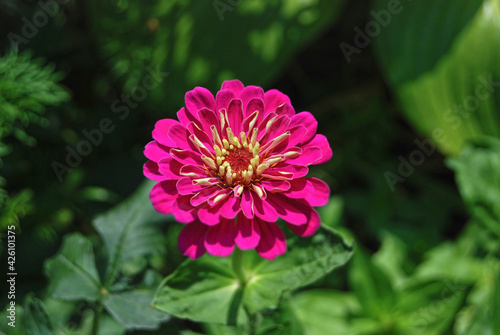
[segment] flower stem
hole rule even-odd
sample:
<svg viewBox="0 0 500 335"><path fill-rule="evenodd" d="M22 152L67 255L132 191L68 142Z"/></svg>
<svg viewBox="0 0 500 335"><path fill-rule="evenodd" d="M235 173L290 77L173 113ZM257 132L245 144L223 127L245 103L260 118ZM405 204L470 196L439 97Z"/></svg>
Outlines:
<svg viewBox="0 0 500 335"><path fill-rule="evenodd" d="M246 283L246 277L243 270L243 251L236 247L233 253L232 260L232 267L234 272L242 285L243 287Z"/></svg>

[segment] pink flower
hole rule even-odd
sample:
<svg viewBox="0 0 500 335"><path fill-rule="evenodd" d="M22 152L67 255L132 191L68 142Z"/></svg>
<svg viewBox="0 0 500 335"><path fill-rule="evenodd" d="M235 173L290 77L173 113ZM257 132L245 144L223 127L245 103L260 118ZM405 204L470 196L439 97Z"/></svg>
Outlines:
<svg viewBox="0 0 500 335"><path fill-rule="evenodd" d="M207 252L212 255L229 256L237 245L241 249L255 249L262 258L271 259L286 252L286 240L283 232L275 222L281 217L293 232L303 237L313 235L320 225L320 218L313 206L324 206L329 198L329 186L319 179L306 177L309 166L324 163L332 157L332 151L325 136L316 134L317 122L309 111L296 114L287 96L275 89L264 92L262 88L255 86L244 86L239 80L225 81L215 98L206 88L197 87L185 95L185 106L177 114L179 120L163 119L157 122L152 134L154 140L146 145L144 153L149 160L144 166L144 175L158 182L151 191L150 196L154 208L161 213L174 215L177 221L187 224L179 235L179 250L185 255L195 259Z"/></svg>

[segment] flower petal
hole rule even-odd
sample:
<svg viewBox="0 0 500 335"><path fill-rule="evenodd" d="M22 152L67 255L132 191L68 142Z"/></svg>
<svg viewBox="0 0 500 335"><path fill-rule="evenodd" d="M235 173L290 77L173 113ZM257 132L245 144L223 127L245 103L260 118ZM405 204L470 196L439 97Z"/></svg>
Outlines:
<svg viewBox="0 0 500 335"><path fill-rule="evenodd" d="M287 222L297 225L302 225L306 224L309 218L310 214L313 209L308 203L303 200L287 198L287 197L279 193L268 193L267 197L267 201L277 210L278 216Z"/></svg>
<svg viewBox="0 0 500 335"><path fill-rule="evenodd" d="M252 98L248 103L245 108L245 118L251 115L256 111L258 111L257 124L256 122L257 125L264 116L264 102L262 99L258 98Z"/></svg>
<svg viewBox="0 0 500 335"><path fill-rule="evenodd" d="M291 186L289 181L283 180L262 180L261 183L267 191L274 192L283 192L289 190Z"/></svg>
<svg viewBox="0 0 500 335"><path fill-rule="evenodd" d="M224 81L221 87L221 90L230 90L234 92L236 96L239 96L241 91L244 89L244 86L241 81L237 80L226 80L228 81Z"/></svg>
<svg viewBox="0 0 500 335"><path fill-rule="evenodd" d="M306 143L312 139L315 135L317 130L318 125L317 121L314 117L310 112L302 112L293 116L291 119L290 128L299 125L303 125L307 129L307 133L301 138L298 144L302 144Z"/></svg>
<svg viewBox="0 0 500 335"><path fill-rule="evenodd" d="M257 196L253 196L254 205L255 211L255 215L259 218L266 221L273 222L277 221L278 219L278 215L277 211L270 203L265 200L263 200Z"/></svg>
<svg viewBox="0 0 500 335"><path fill-rule="evenodd" d="M239 137L239 134L241 130L243 121L243 114L242 101L239 99L233 99L229 104L229 106L227 112L227 116L229 125L232 131L236 137Z"/></svg>
<svg viewBox="0 0 500 335"><path fill-rule="evenodd" d="M210 198L216 195L221 189L216 185L213 186L207 187L206 187L201 190L195 195L191 198L190 203L191 205L196 207L205 202Z"/></svg>
<svg viewBox="0 0 500 335"><path fill-rule="evenodd" d="M204 245L208 253L214 256L218 256L225 257L230 255L234 249L235 246L236 228L233 220L222 219L219 224L209 227L209 228L205 237L205 241Z"/></svg>
<svg viewBox="0 0 500 335"><path fill-rule="evenodd" d="M195 221L186 225L181 231L178 238L178 248L181 253L189 258L194 259L201 257L206 251L204 244L206 235L209 227L197 221Z"/></svg>
<svg viewBox="0 0 500 335"><path fill-rule="evenodd" d="M253 219L254 217L254 206L253 199L248 188L245 188L241 197L241 208L244 215L249 219Z"/></svg>
<svg viewBox="0 0 500 335"><path fill-rule="evenodd" d="M208 89L201 87L195 87L193 90L186 93L185 100L186 107L193 115L197 115L197 112L203 108L206 108L210 110L215 111L215 100L212 94Z"/></svg>
<svg viewBox="0 0 500 335"><path fill-rule="evenodd" d="M170 128L175 125L181 125L181 122L171 119L163 119L156 122L155 127L152 133L152 137L159 143L165 146L170 147L176 147L176 144L168 135Z"/></svg>
<svg viewBox="0 0 500 335"><path fill-rule="evenodd" d="M175 186L176 182L175 180L169 180L165 181L162 181L154 185L150 193L150 199L155 210L163 214L172 214L174 204L178 198L178 194Z"/></svg>
<svg viewBox="0 0 500 335"><path fill-rule="evenodd" d="M169 157L161 160L158 163L159 172L164 176L167 177L164 179L177 179L181 178L180 171L180 170L183 166L183 165L173 158Z"/></svg>
<svg viewBox="0 0 500 335"><path fill-rule="evenodd" d="M215 112L218 116L219 111L222 109L228 109L229 103L240 95L235 94L232 90L226 90L228 89L224 90L220 90L217 94L216 99L216 108Z"/></svg>
<svg viewBox="0 0 500 335"><path fill-rule="evenodd" d="M287 222L287 226L296 234L302 237L307 237L313 235L321 225L321 221L318 212L313 209L311 213L310 217L308 221L305 225L301 225L299 226L291 224Z"/></svg>
<svg viewBox="0 0 500 335"><path fill-rule="evenodd" d="M239 98L242 100L243 104L243 110L246 110L248 104L252 99L256 98L260 99L264 99L264 92L262 88L257 86L255 86L249 85L251 86L246 86L241 92Z"/></svg>
<svg viewBox="0 0 500 335"><path fill-rule="evenodd" d="M302 153L298 156L287 160L287 163L305 166L313 165L314 164L322 158L322 150L318 147L307 147L303 148Z"/></svg>
<svg viewBox="0 0 500 335"><path fill-rule="evenodd" d="M262 257L266 259L273 260L278 256L284 254L286 251L286 239L284 234L280 227L276 223L272 222L265 222L260 220L258 221L261 232L261 237L259 243L256 248L257 253Z"/></svg>
<svg viewBox="0 0 500 335"><path fill-rule="evenodd" d="M194 221L197 217L197 209L191 205L190 201L191 197L190 195L185 196L181 195L172 203L172 212L175 218L179 222L184 223L188 223Z"/></svg>
<svg viewBox="0 0 500 335"><path fill-rule="evenodd" d="M143 172L144 176L152 180L159 181L161 181L169 179L163 175L159 172L158 164L152 161L148 160L143 166Z"/></svg>
<svg viewBox="0 0 500 335"><path fill-rule="evenodd" d="M221 212L221 207L222 203L219 203L214 206L211 206L208 204L199 208L198 212L198 216L201 222L207 225L212 226L219 224L220 220Z"/></svg>
<svg viewBox="0 0 500 335"><path fill-rule="evenodd" d="M151 141L145 146L144 153L145 156L152 161L157 162L162 159L168 157L170 157L169 152L170 148L168 148L159 144L159 143L155 141Z"/></svg>
<svg viewBox="0 0 500 335"><path fill-rule="evenodd" d="M286 103L290 105L291 103L289 97L281 92L275 89L272 89L264 93L265 111L266 115L271 112L275 112L278 107Z"/></svg>
<svg viewBox="0 0 500 335"><path fill-rule="evenodd" d="M243 250L247 250L256 248L259 243L261 235L260 234L260 228L257 220L251 220L247 218L243 215L238 215L237 219L236 228L237 235L236 233L235 241L238 247Z"/></svg>
<svg viewBox="0 0 500 335"><path fill-rule="evenodd" d="M312 165L316 165L324 163L330 160L332 156L332 151L327 139L324 135L318 134L305 146L304 145L304 149L308 147L318 147L321 149L322 153L322 157L317 161Z"/></svg>
<svg viewBox="0 0 500 335"><path fill-rule="evenodd" d="M171 149L170 151L170 155L178 161L184 165L189 165L202 166L205 164L204 163L200 156L191 151L187 150L175 149Z"/></svg>
<svg viewBox="0 0 500 335"><path fill-rule="evenodd" d="M241 210L241 198L232 196L231 195L223 205L221 209L221 216L228 219L234 219L238 214Z"/></svg>

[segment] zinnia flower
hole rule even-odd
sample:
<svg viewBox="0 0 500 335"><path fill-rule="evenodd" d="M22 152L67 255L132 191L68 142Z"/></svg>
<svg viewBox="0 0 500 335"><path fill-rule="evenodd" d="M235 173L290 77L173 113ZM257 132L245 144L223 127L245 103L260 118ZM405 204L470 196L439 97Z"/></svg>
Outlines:
<svg viewBox="0 0 500 335"><path fill-rule="evenodd" d="M319 179L306 177L309 166L326 162L332 157L332 151L325 136L316 134L317 122L310 112L296 113L286 95L274 89L264 92L262 88L254 86L244 86L239 80L225 81L215 98L206 88L197 87L185 95L185 106L177 114L179 120L163 119L157 122L152 134L154 140L146 145L144 153L149 160L144 166L144 175L158 182L151 191L150 196L154 208L160 213L173 214L176 220L187 224L180 233L178 244L180 252L194 260L207 252L212 255L229 256L237 245L241 249L255 249L262 258L271 259L286 252L285 235L276 222L281 217L293 232L303 237L313 235L320 225L320 218L313 206L324 206L329 198L329 186Z"/></svg>

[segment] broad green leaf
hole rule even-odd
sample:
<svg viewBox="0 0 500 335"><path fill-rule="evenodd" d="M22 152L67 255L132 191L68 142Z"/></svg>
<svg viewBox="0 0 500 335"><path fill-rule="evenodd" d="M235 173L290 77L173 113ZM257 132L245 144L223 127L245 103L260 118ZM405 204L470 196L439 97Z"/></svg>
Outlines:
<svg viewBox="0 0 500 335"><path fill-rule="evenodd" d="M67 300L77 300L96 301L99 296L99 291L101 286L99 276L95 265L95 261L91 242L85 237L78 233L73 233L65 236L60 250L58 254L45 262L45 272L50 281L49 288L49 292L53 298Z"/></svg>
<svg viewBox="0 0 500 335"><path fill-rule="evenodd" d="M483 135L500 137L500 68L497 63L500 56L500 0L443 1L425 0L411 2L406 0L401 13L393 16L392 21L375 40L377 55L385 70L406 114L415 127L430 139L444 154L457 155L466 140ZM380 11L388 2L380 0L376 8Z"/></svg>
<svg viewBox="0 0 500 335"><path fill-rule="evenodd" d="M387 274L383 271L374 263L366 252L358 247L349 266L349 283L354 293L362 304L366 316L377 317L390 313L396 301L394 290Z"/></svg>
<svg viewBox="0 0 500 335"><path fill-rule="evenodd" d="M165 279L156 293L153 305L157 308L180 318L187 318L196 321L230 324L241 324L246 318L245 311L252 315L263 310L277 308L284 294L311 283L347 262L352 254L352 247L346 244L336 232L327 227L322 227L316 234L309 238L291 236L287 239L288 251L283 255L272 261L263 259L254 251L245 252L243 256L243 270L247 279L246 284L242 286L233 271L228 258L216 258L206 255L195 261L187 260L171 275Z"/></svg>
<svg viewBox="0 0 500 335"><path fill-rule="evenodd" d="M377 320L362 316L362 307L355 295L349 292L341 292L333 290L321 289L307 290L294 295L292 302L292 308L304 329L304 335L317 335L332 334L334 329L334 334L339 335L347 335L378 334L377 332L380 328L380 324Z"/></svg>
<svg viewBox="0 0 500 335"><path fill-rule="evenodd" d="M149 291L134 290L120 293L111 293L104 298L103 303L107 311L127 329L157 329L160 323L169 319L169 316L152 308L151 303L153 299L153 292Z"/></svg>
<svg viewBox="0 0 500 335"><path fill-rule="evenodd" d="M124 92L130 92L137 86L152 87L143 83L143 77L150 74L146 67L170 74L162 79L160 86L147 92L147 102L152 102L161 110L179 108L186 91L196 86L204 86L212 90L220 88L221 80L238 78L248 85L263 85L273 79L287 64L296 51L334 22L343 4L343 0L327 0L305 1L296 0L274 1L259 0L245 1L199 1L191 0L183 1L158 0L149 2L119 1L92 1L90 7L90 21L94 29L100 50L112 68L113 73L125 82ZM155 78L146 82L156 85ZM117 108L123 108L120 103Z"/></svg>
<svg viewBox="0 0 500 335"><path fill-rule="evenodd" d="M97 335L124 335L127 331L125 327L119 323L112 317L106 314L101 314L99 318L98 325ZM83 314L80 328L76 330L75 335L88 335L92 334L92 330L94 321L95 312L91 309L87 309ZM74 333L68 333L69 335Z"/></svg>
<svg viewBox="0 0 500 335"><path fill-rule="evenodd" d="M402 285L407 276L405 272L405 264L408 264L406 245L396 236L389 233L385 233L382 240L382 244L379 250L373 255L372 259L373 263L387 275L393 287L396 288Z"/></svg>
<svg viewBox="0 0 500 335"><path fill-rule="evenodd" d="M111 285L118 275L127 261L134 261L135 264L138 258L150 255L163 254L165 249L165 242L158 223L167 219L169 217L157 213L152 206L149 197L149 193L154 183L149 181L141 185L135 193L128 199L120 204L115 208L106 213L99 216L94 220L93 225L100 234L105 244L108 254L109 259L106 274L106 286ZM126 270L131 269L128 266Z"/></svg>
<svg viewBox="0 0 500 335"><path fill-rule="evenodd" d="M25 312L24 317L25 327L27 334L34 335L54 335L54 329L52 324L43 304L39 299L30 296L26 299L25 308Z"/></svg>
<svg viewBox="0 0 500 335"><path fill-rule="evenodd" d="M228 258L217 258L206 255L196 260L187 260L171 275L165 278L156 293L153 302L153 306L158 309L180 318L188 318L195 321L230 324L241 323L245 322L245 317L241 302L242 298L242 287L231 269L231 264Z"/></svg>
<svg viewBox="0 0 500 335"><path fill-rule="evenodd" d="M254 252L247 254L253 257L248 257L244 260L246 276L249 278L245 288L244 303L251 314L266 308L277 308L281 298L284 294L309 284L315 281L348 262L353 252L352 246L346 244L342 238L332 229L323 225L311 238L304 238L294 236L287 231L287 252L273 261L264 260Z"/></svg>
<svg viewBox="0 0 500 335"><path fill-rule="evenodd" d="M451 167L455 170L457 183L462 197L474 218L493 232L500 237L500 140L489 138L482 138L464 148L463 152L455 159L449 161Z"/></svg>

